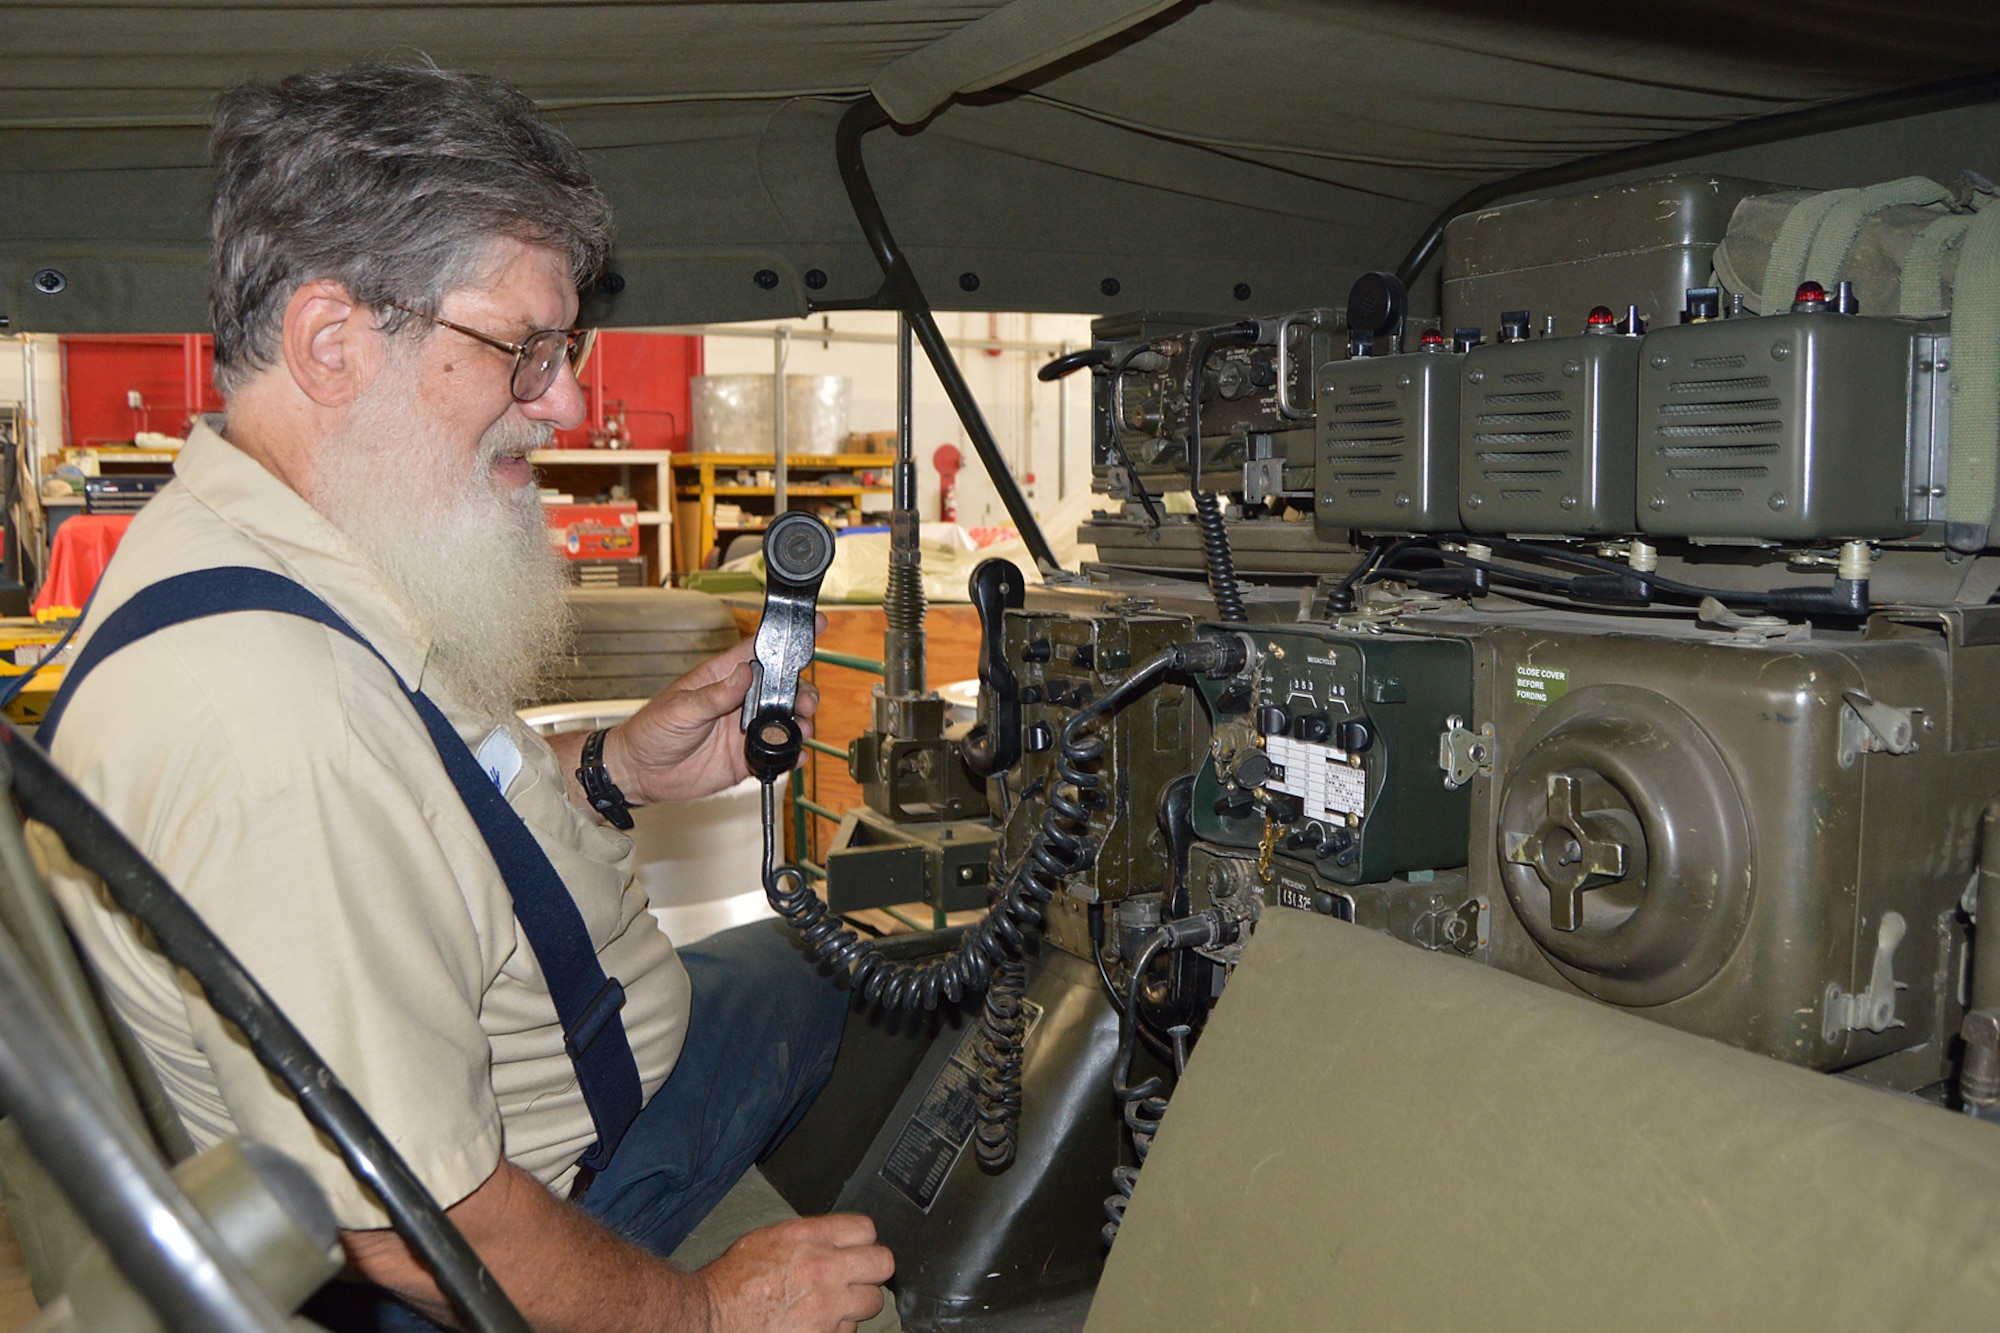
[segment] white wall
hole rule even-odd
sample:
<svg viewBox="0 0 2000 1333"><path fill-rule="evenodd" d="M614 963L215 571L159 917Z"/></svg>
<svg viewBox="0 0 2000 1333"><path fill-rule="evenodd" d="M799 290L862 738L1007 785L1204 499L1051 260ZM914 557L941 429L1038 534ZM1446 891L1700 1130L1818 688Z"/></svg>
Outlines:
<svg viewBox="0 0 2000 1333"><path fill-rule="evenodd" d="M1054 353L960 349L957 358L999 446L1039 518L1059 502L1058 386L1039 382L1033 375ZM853 381L851 432L891 431L896 427L895 345L823 343L812 337L823 325L839 331L894 335L897 317L891 312L864 311L778 322L791 330L787 374L844 375ZM920 346L914 356L913 418L923 518L938 518L938 475L930 460L940 444L955 444L965 460L958 482L957 519L966 526L1003 525L1009 521ZM936 316L947 339L996 337L1003 341L1089 346L1089 315L943 313ZM1069 379L1067 494L1090 485L1089 375L1080 372ZM707 373L771 373L774 362L769 337L710 336L704 340L704 366ZM774 322L733 326L742 329L771 329Z"/></svg>
<svg viewBox="0 0 2000 1333"><path fill-rule="evenodd" d="M28 424L27 439L33 446L30 457L59 453L63 442L63 395L60 351L56 335L0 335L0 403L20 404L34 416ZM25 388L25 372L28 361L33 361L36 390L31 399Z"/></svg>

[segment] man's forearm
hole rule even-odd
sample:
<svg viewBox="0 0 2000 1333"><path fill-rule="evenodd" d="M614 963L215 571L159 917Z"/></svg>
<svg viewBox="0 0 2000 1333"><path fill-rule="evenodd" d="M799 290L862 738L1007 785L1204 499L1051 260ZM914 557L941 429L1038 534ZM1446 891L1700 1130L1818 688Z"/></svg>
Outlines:
<svg viewBox="0 0 2000 1333"><path fill-rule="evenodd" d="M619 1238L580 1211L555 1198L534 1177L503 1161L486 1183L448 1211L502 1287L535 1329L556 1333L624 1333L628 1330L689 1330L704 1333L713 1328L713 1303L703 1279L678 1269ZM452 1315L430 1276L391 1231L342 1232L349 1261L362 1276L411 1300L432 1317L451 1323Z"/></svg>

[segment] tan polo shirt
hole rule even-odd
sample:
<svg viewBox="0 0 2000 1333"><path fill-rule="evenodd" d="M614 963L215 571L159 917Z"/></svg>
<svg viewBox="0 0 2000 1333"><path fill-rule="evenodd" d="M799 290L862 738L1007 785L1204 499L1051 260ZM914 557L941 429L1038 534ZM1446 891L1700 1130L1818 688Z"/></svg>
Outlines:
<svg viewBox="0 0 2000 1333"><path fill-rule="evenodd" d="M165 629L111 656L79 688L59 729L53 757L161 869L296 1024L444 1205L465 1197L506 1157L559 1191L567 1188L575 1159L595 1138L546 984L495 865L416 714L382 662L341 634L300 618L262 612L224 615ZM303 583L353 624L406 681L430 694L476 750L496 728L468 718L424 671L429 641L408 606L313 507L203 423L180 454L174 481L138 515L104 577L80 640L140 587L181 572L228 564L275 570ZM388 1220L242 1040L107 901L97 880L53 855L57 896L200 1146L241 1131L288 1152L312 1170L345 1228L382 1227ZM688 977L633 878L630 840L568 801L564 776L548 746L512 718L505 729L522 761L504 789L575 898L602 965L628 992L623 1018L649 1099L673 1066L682 1044L689 1003Z"/></svg>

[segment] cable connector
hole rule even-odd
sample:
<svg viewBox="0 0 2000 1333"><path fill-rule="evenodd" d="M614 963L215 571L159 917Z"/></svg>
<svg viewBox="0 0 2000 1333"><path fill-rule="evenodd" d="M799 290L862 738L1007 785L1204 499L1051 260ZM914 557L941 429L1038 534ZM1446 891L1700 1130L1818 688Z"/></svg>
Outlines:
<svg viewBox="0 0 2000 1333"><path fill-rule="evenodd" d="M1216 678L1226 678L1240 673L1248 663L1249 648L1240 636L1231 634L1203 637L1187 643L1174 645L1170 651L1172 655L1171 668L1179 672Z"/></svg>
<svg viewBox="0 0 2000 1333"><path fill-rule="evenodd" d="M1210 948L1233 943L1239 935L1239 923L1214 909L1165 923L1155 932L1163 950L1174 950Z"/></svg>

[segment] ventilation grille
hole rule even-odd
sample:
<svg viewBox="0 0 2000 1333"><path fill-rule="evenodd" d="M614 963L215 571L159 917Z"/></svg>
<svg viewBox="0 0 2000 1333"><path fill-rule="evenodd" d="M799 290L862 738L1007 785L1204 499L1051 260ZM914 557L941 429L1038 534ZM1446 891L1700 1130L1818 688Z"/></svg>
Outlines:
<svg viewBox="0 0 2000 1333"><path fill-rule="evenodd" d="M1790 432L1783 399L1774 395L1771 376L1713 374L1745 368L1746 357L1733 354L1698 358L1689 363L1689 371L1702 377L1669 379L1650 425L1653 449L1667 479L1685 485L1687 499L1698 502L1737 503L1745 497L1744 486L1767 483Z"/></svg>
<svg viewBox="0 0 2000 1333"><path fill-rule="evenodd" d="M1523 387L1547 383L1551 377L1546 369L1505 373L1499 377L1501 389L1472 395L1465 407L1471 414L1472 473L1465 484L1503 501L1532 504L1562 490L1574 470L1578 451L1578 419L1581 406L1564 387L1537 390Z"/></svg>
<svg viewBox="0 0 2000 1333"><path fill-rule="evenodd" d="M1408 414L1398 396L1384 396L1387 385L1375 383L1346 386L1347 399L1327 406L1321 413L1321 465L1326 474L1321 482L1354 499L1376 498L1395 482L1409 446Z"/></svg>

